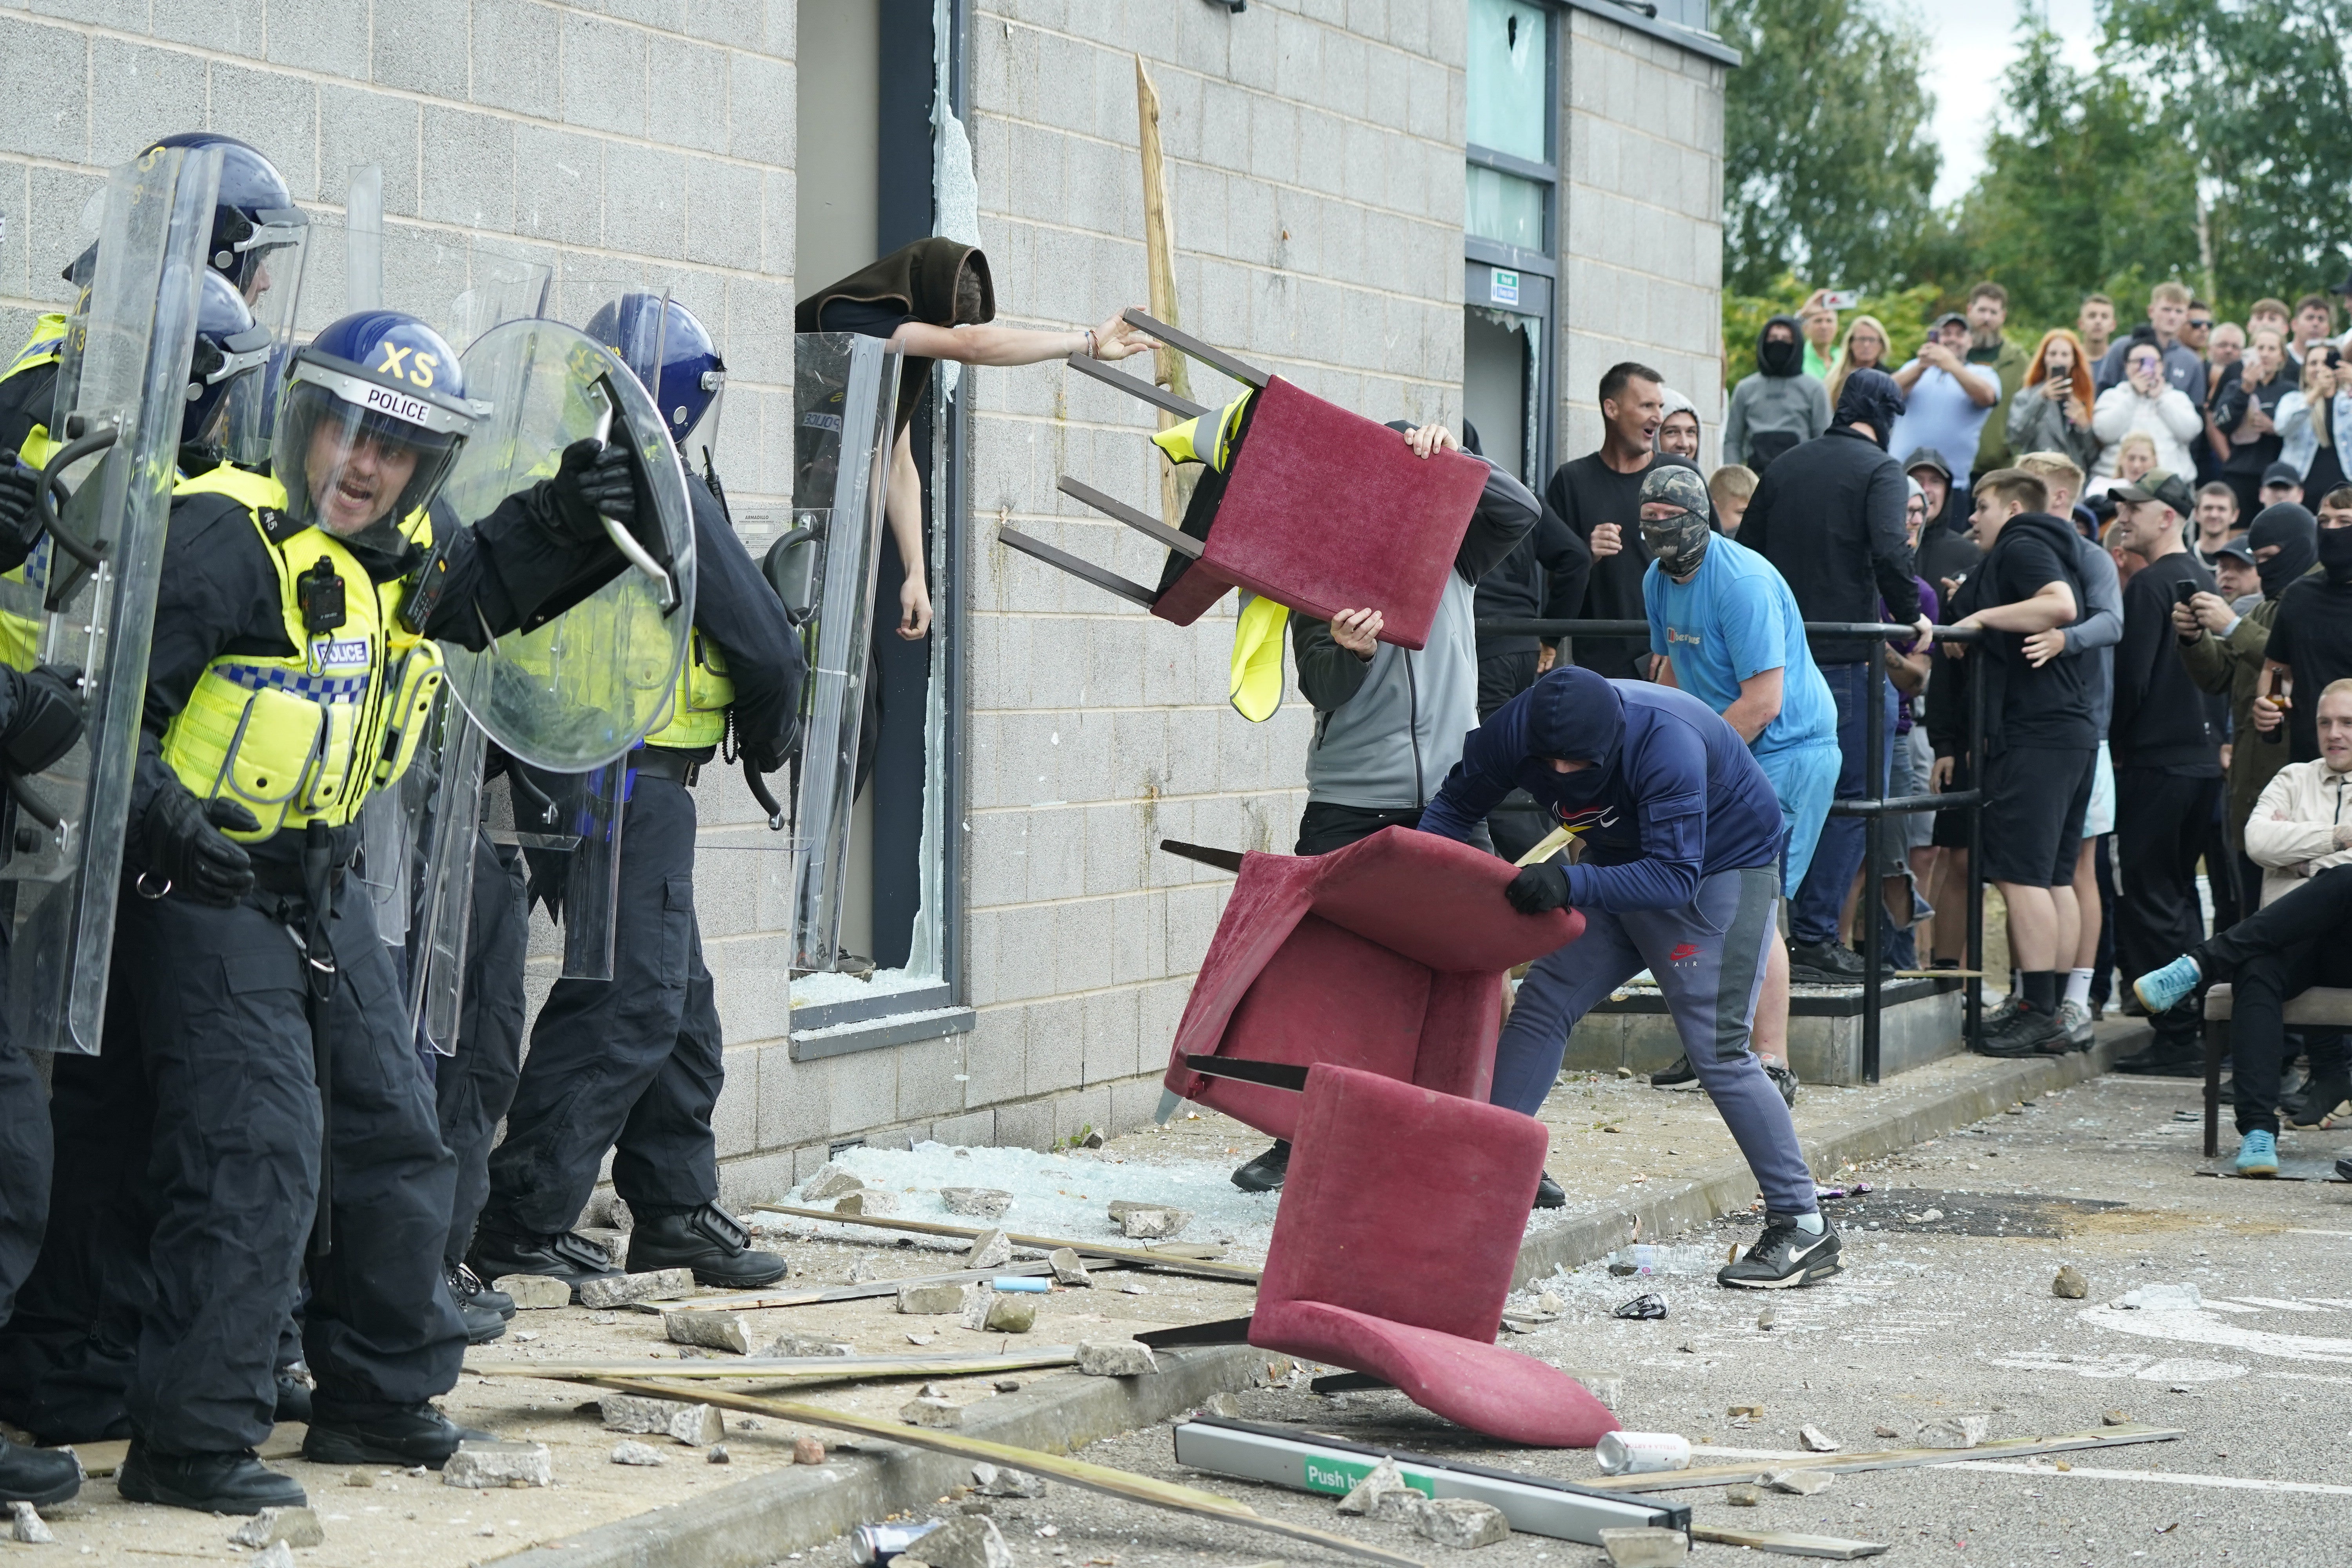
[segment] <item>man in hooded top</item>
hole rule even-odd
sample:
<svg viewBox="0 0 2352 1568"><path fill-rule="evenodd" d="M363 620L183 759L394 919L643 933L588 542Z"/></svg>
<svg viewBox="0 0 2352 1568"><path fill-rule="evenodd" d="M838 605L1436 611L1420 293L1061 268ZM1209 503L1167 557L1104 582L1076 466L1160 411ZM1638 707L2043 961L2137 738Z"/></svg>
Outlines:
<svg viewBox="0 0 2352 1568"><path fill-rule="evenodd" d="M2320 755L2315 731L2316 695L2336 679L2352 677L2352 486L2346 486L2323 498L2317 510L2315 545L2319 574L2291 583L2282 594L2265 651L2265 689L2274 693L2284 684L2287 701L2283 704L2267 696L2256 699L2251 714L2255 727L2267 734L2284 725L2291 761L2310 761Z"/></svg>
<svg viewBox="0 0 2352 1568"><path fill-rule="evenodd" d="M1770 1289L1809 1284L1838 1272L1840 1243L1823 1216L1786 1106L1751 1052L1749 1037L1780 895L1782 816L1771 785L1738 732L1699 700L1679 689L1570 668L1551 671L1466 737L1462 758L1421 818L1420 829L1464 842L1510 789L1524 788L1559 825L1577 830L1584 849L1580 862L1525 868L1506 894L1524 914L1573 905L1587 920L1583 935L1532 964L1496 1047L1492 1102L1532 1115L1558 1077L1570 1031L1588 1010L1646 967L1661 986L1691 1063L1753 1171L1767 1202L1767 1224L1758 1242L1717 1275L1725 1287Z"/></svg>
<svg viewBox="0 0 2352 1568"><path fill-rule="evenodd" d="M1723 451L1726 462L1742 464L1761 476L1772 461L1796 446L1820 437L1831 425L1832 411L1823 382L1803 374L1803 345L1796 318L1778 314L1768 321L1758 340L1758 369L1735 385L1726 419Z"/></svg>

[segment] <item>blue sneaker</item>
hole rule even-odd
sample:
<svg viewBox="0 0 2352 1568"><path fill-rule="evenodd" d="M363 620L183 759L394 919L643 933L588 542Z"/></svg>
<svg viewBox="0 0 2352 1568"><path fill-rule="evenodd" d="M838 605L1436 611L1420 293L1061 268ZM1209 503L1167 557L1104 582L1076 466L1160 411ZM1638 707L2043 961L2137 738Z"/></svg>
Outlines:
<svg viewBox="0 0 2352 1568"><path fill-rule="evenodd" d="M2241 1148L2235 1160L2235 1171L2240 1176L2257 1177L2273 1177L2279 1173L2275 1133L2263 1130L2253 1130L2243 1134Z"/></svg>
<svg viewBox="0 0 2352 1568"><path fill-rule="evenodd" d="M2159 969L2141 976L2134 982L2134 992L2151 1016L2168 1012L2192 995L2201 979L2201 971L2193 957L2184 953Z"/></svg>

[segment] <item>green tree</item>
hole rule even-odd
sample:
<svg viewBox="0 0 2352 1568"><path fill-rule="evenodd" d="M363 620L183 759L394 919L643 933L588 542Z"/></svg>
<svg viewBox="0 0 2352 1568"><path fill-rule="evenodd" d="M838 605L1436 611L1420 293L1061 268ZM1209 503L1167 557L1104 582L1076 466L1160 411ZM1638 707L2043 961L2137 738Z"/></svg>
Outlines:
<svg viewBox="0 0 2352 1568"><path fill-rule="evenodd" d="M1724 0L1717 16L1723 37L1744 53L1744 66L1728 73L1726 101L1725 237L1727 286L1745 294L1766 295L1784 275L1797 274L1822 285L1872 289L1906 282L1906 262L1931 214L1929 198L1940 156L1927 130L1934 101L1921 83L1926 37L1915 22L1884 12L1871 0Z"/></svg>
<svg viewBox="0 0 2352 1568"><path fill-rule="evenodd" d="M2169 131L2188 151L2207 193L2213 268L2221 301L2234 309L2264 293L2294 294L2342 279L2352 227L2352 81L2347 76L2346 38L2352 36L2352 0L2105 0L2103 68L2156 86Z"/></svg>

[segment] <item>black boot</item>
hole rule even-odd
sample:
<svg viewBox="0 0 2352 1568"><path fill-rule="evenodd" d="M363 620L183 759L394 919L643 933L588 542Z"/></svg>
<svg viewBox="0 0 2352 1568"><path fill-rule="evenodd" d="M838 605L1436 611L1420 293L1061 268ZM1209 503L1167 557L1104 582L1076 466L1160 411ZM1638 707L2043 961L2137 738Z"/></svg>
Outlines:
<svg viewBox="0 0 2352 1568"><path fill-rule="evenodd" d="M1286 1179L1290 1146L1288 1141L1277 1140L1270 1148L1232 1173L1230 1180L1236 1186L1246 1193L1279 1192Z"/></svg>
<svg viewBox="0 0 2352 1568"><path fill-rule="evenodd" d="M492 1434L460 1426L427 1402L405 1407L368 1406L365 1415L339 1410L331 1400L321 1400L317 1415L306 1435L300 1456L307 1461L319 1464L423 1466L439 1470L462 1440L488 1441Z"/></svg>
<svg viewBox="0 0 2352 1568"><path fill-rule="evenodd" d="M80 1468L74 1454L66 1450L26 1448L0 1438L0 1505L26 1501L38 1508L68 1500L78 1492L80 1483Z"/></svg>
<svg viewBox="0 0 2352 1568"><path fill-rule="evenodd" d="M1541 1173L1533 1205L1536 1209L1565 1207L1566 1196L1564 1191L1547 1173Z"/></svg>
<svg viewBox="0 0 2352 1568"><path fill-rule="evenodd" d="M160 1504L205 1512L255 1514L266 1508L303 1507L308 1501L301 1485L291 1478L263 1466L251 1449L175 1456L154 1450L134 1435L115 1479L120 1496L132 1501Z"/></svg>
<svg viewBox="0 0 2352 1568"><path fill-rule="evenodd" d="M776 1255L751 1249L749 1229L716 1204L705 1204L699 1209L662 1215L639 1215L629 1242L628 1268L631 1273L689 1267L698 1284L719 1289L756 1289L782 1279L789 1270L787 1260Z"/></svg>
<svg viewBox="0 0 2352 1568"><path fill-rule="evenodd" d="M312 1416L311 1388L297 1373L296 1367L279 1368L276 1374L276 1407L274 1418L277 1423L297 1423L308 1426Z"/></svg>
<svg viewBox="0 0 2352 1568"><path fill-rule="evenodd" d="M2203 1050L2193 1036L2158 1033L2152 1043L2138 1052L2115 1061L2112 1071L2140 1076L2180 1078L2200 1078L2203 1071Z"/></svg>
<svg viewBox="0 0 2352 1568"><path fill-rule="evenodd" d="M1790 981L1797 984L1845 985L1862 984L1866 971L1863 956L1833 940L1816 943L1791 942L1790 949Z"/></svg>
<svg viewBox="0 0 2352 1568"><path fill-rule="evenodd" d="M463 1262L452 1259L445 1259L445 1273L453 1297L461 1308L470 1305L495 1312L503 1320L511 1320L517 1310L511 1296L484 1283L481 1278Z"/></svg>
<svg viewBox="0 0 2352 1568"><path fill-rule="evenodd" d="M576 1302L579 1286L587 1279L617 1276L621 1271L612 1267L609 1255L602 1246L572 1231L532 1234L487 1214L478 1227L467 1265L478 1279L495 1279L512 1274L541 1275L563 1280L571 1286Z"/></svg>

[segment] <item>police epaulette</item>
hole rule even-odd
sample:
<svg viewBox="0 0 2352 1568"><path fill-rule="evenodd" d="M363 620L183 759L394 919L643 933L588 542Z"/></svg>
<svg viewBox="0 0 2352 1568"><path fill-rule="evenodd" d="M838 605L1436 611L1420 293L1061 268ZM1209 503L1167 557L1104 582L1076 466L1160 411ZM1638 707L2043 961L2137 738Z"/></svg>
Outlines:
<svg viewBox="0 0 2352 1568"><path fill-rule="evenodd" d="M258 509L257 522L260 530L272 545L282 545L286 541L305 531L309 525L296 522L281 509L266 507Z"/></svg>

